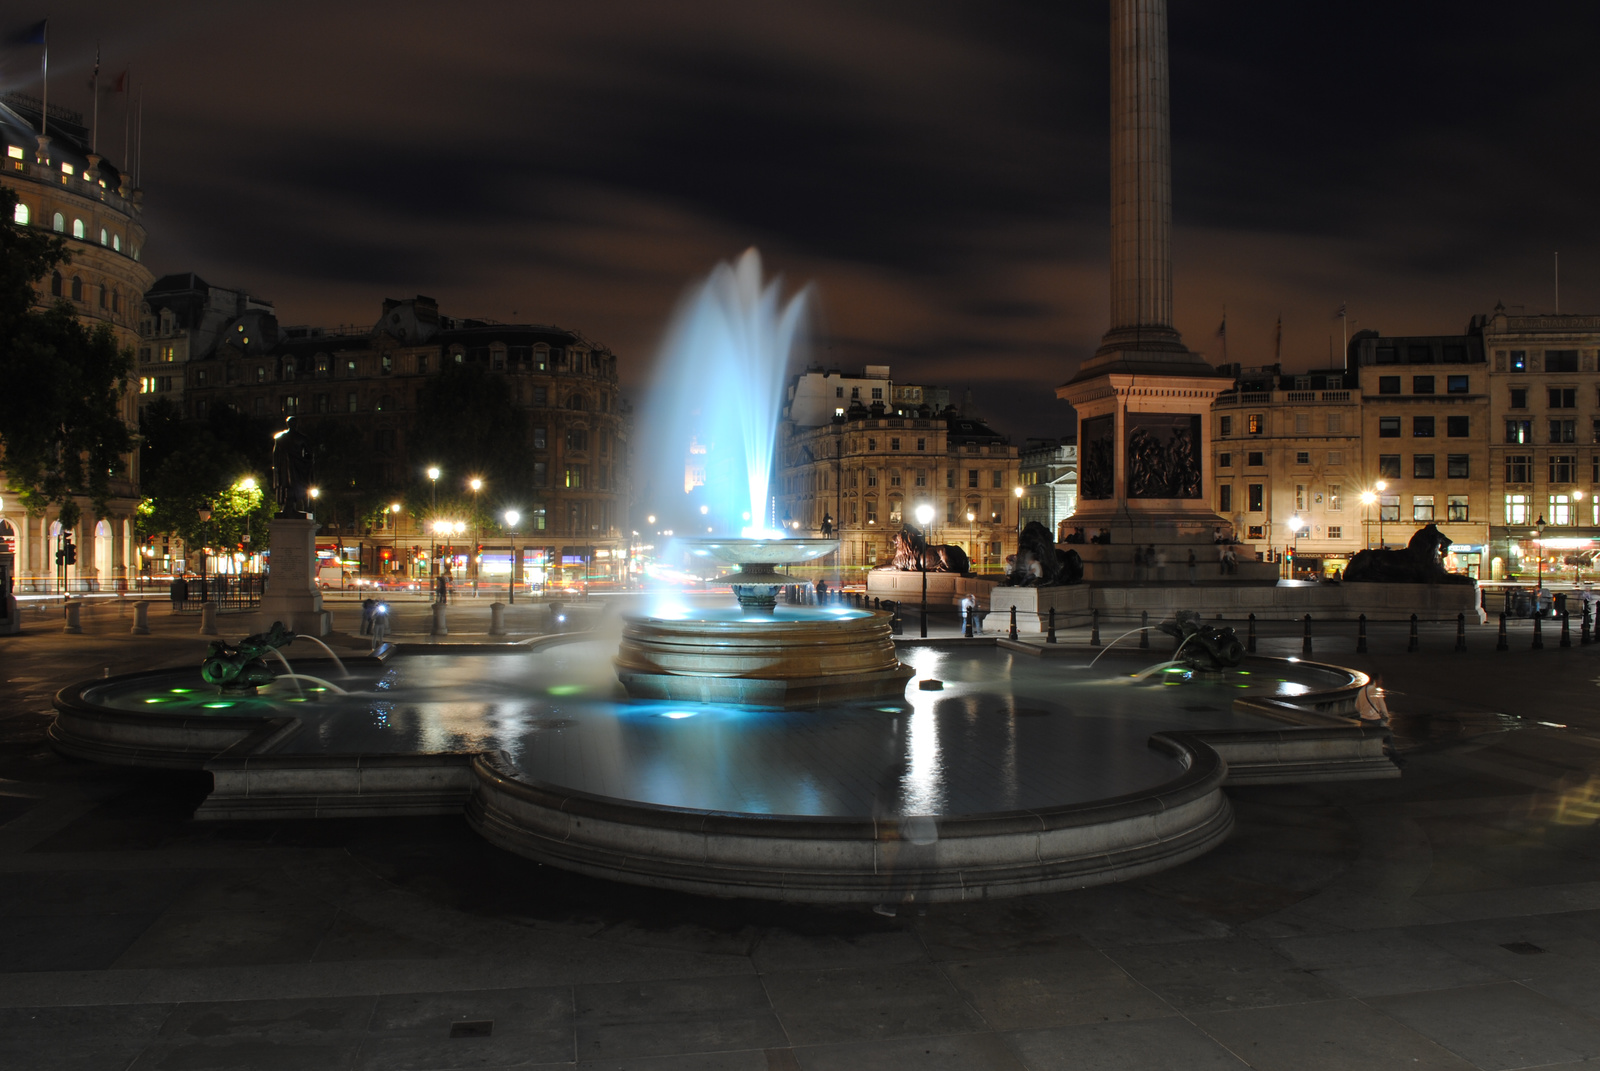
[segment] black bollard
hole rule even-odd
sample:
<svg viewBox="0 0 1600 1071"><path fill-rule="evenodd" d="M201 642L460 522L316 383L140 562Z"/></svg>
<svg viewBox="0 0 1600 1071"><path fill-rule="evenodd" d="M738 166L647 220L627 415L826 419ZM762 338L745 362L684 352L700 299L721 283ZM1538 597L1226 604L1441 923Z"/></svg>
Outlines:
<svg viewBox="0 0 1600 1071"><path fill-rule="evenodd" d="M1543 649L1544 645L1542 635L1542 618L1536 613L1533 619L1533 639L1531 645L1532 649Z"/></svg>
<svg viewBox="0 0 1600 1071"><path fill-rule="evenodd" d="M1311 625L1312 619L1310 614L1305 614L1303 620L1303 628L1302 651L1303 656L1310 657L1313 653L1313 645L1311 629Z"/></svg>
<svg viewBox="0 0 1600 1071"><path fill-rule="evenodd" d="M1148 649L1150 645L1148 632L1149 616L1147 609L1141 612L1141 627L1139 645L1140 649Z"/></svg>
<svg viewBox="0 0 1600 1071"><path fill-rule="evenodd" d="M1499 615L1499 623L1497 641L1495 651L1508 651L1509 649L1507 630L1507 615L1505 611L1501 611Z"/></svg>
<svg viewBox="0 0 1600 1071"><path fill-rule="evenodd" d="M1101 645L1099 625L1099 610L1094 608L1091 612L1091 628L1090 645L1097 647Z"/></svg>
<svg viewBox="0 0 1600 1071"><path fill-rule="evenodd" d="M1413 613L1410 617L1410 628L1407 648L1406 649L1408 653L1413 653L1419 651L1418 616Z"/></svg>
<svg viewBox="0 0 1600 1071"><path fill-rule="evenodd" d="M1467 650L1465 617L1464 613L1458 613L1457 629L1455 651L1462 652Z"/></svg>
<svg viewBox="0 0 1600 1071"><path fill-rule="evenodd" d="M1557 615L1564 614L1567 610L1567 595L1563 592L1558 592L1553 596L1554 607L1554 611Z"/></svg>
<svg viewBox="0 0 1600 1071"><path fill-rule="evenodd" d="M1590 607L1586 600L1583 605L1580 641L1580 645L1587 645L1591 643L1590 615Z"/></svg>
<svg viewBox="0 0 1600 1071"><path fill-rule="evenodd" d="M1012 605L1010 608L1008 638L1013 641L1018 640L1017 611L1016 605Z"/></svg>
<svg viewBox="0 0 1600 1071"><path fill-rule="evenodd" d="M974 619L976 615L976 609L963 612L963 636L966 638L974 638Z"/></svg>
<svg viewBox="0 0 1600 1071"><path fill-rule="evenodd" d="M1256 653L1257 645L1256 615L1252 613L1248 615L1247 624L1247 638L1246 649L1247 653Z"/></svg>
<svg viewBox="0 0 1600 1071"><path fill-rule="evenodd" d="M1358 616L1358 631L1355 652L1363 654L1368 652L1367 639L1367 621L1365 613Z"/></svg>
<svg viewBox="0 0 1600 1071"><path fill-rule="evenodd" d="M1564 648L1570 648L1572 644L1570 632L1570 614L1568 610L1563 609L1561 613L1561 631L1559 643L1559 647Z"/></svg>
<svg viewBox="0 0 1600 1071"><path fill-rule="evenodd" d="M881 609L881 597L873 597L873 605L875 609Z"/></svg>
<svg viewBox="0 0 1600 1071"><path fill-rule="evenodd" d="M1048 609L1048 626L1046 642L1050 644L1058 643L1056 631L1056 611L1053 606Z"/></svg>

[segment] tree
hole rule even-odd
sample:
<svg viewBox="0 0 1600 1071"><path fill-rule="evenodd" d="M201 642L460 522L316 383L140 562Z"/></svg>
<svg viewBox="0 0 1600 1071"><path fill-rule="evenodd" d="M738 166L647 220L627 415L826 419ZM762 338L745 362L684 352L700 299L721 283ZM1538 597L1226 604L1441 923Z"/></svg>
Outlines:
<svg viewBox="0 0 1600 1071"><path fill-rule="evenodd" d="M75 526L81 512L74 498L87 496L101 512L106 512L112 478L119 474L134 441L121 415L121 400L127 389L133 354L119 349L108 325L89 327L79 321L71 304L63 300L44 310L37 309L34 283L71 259L63 242L52 235L12 223L17 196L10 190L0 190L0 302L0 427L0 452L9 485L30 512L39 513L52 504L59 505L62 526Z"/></svg>
<svg viewBox="0 0 1600 1071"><path fill-rule="evenodd" d="M448 501L456 518L467 519L474 499L465 487L468 477L483 477L487 489L480 507L486 518L494 501L526 509L534 500L535 490L527 457L525 420L514 404L512 388L503 376L489 372L479 363L452 365L423 388L418 401L418 419L410 438L409 455L420 466L436 464L445 472L437 494L441 507ZM424 479L405 496L414 514L420 516L431 501L432 488Z"/></svg>
<svg viewBox="0 0 1600 1071"><path fill-rule="evenodd" d="M246 544L253 552L267 549L273 503L268 493L270 465L262 462L270 456L270 433L262 423L236 413L221 413L208 424L184 421L176 405L162 398L144 409L140 422L144 498L138 510L138 526L142 535L176 533L187 546L237 547ZM253 459L238 448L254 446L258 439L262 443Z"/></svg>

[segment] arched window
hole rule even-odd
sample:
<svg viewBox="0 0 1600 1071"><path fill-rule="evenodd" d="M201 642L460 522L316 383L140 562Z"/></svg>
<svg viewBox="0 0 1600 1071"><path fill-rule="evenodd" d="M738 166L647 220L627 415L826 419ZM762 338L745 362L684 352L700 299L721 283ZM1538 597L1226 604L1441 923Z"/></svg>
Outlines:
<svg viewBox="0 0 1600 1071"><path fill-rule="evenodd" d="M30 211L26 204L19 202L14 209L14 223L18 225L27 225L30 221Z"/></svg>
<svg viewBox="0 0 1600 1071"><path fill-rule="evenodd" d="M61 233L65 231L65 217L61 212L55 212L53 218L53 228L55 232Z"/></svg>
<svg viewBox="0 0 1600 1071"><path fill-rule="evenodd" d="M61 297L63 294L63 277L58 271L52 273L51 286L51 294L55 297Z"/></svg>
<svg viewBox="0 0 1600 1071"><path fill-rule="evenodd" d="M112 246L114 251L121 252L121 247L120 234L112 234Z"/></svg>
<svg viewBox="0 0 1600 1071"><path fill-rule="evenodd" d="M581 394L574 394L569 398L568 408L572 410L581 411L585 408L585 400Z"/></svg>
<svg viewBox="0 0 1600 1071"><path fill-rule="evenodd" d="M113 290L111 298L111 307L113 312L120 312L120 290Z"/></svg>
<svg viewBox="0 0 1600 1071"><path fill-rule="evenodd" d="M100 230L100 241L103 246L109 245L109 231L103 227Z"/></svg>
<svg viewBox="0 0 1600 1071"><path fill-rule="evenodd" d="M83 285L81 277L74 275L71 280L70 291L71 299L75 301L83 301Z"/></svg>
<svg viewBox="0 0 1600 1071"><path fill-rule="evenodd" d="M103 284L98 287L99 293L99 307L103 309L107 308L109 299L106 287Z"/></svg>
<svg viewBox="0 0 1600 1071"><path fill-rule="evenodd" d="M80 219L74 219L73 223L72 234L75 239L83 239L86 235L86 230L84 222Z"/></svg>

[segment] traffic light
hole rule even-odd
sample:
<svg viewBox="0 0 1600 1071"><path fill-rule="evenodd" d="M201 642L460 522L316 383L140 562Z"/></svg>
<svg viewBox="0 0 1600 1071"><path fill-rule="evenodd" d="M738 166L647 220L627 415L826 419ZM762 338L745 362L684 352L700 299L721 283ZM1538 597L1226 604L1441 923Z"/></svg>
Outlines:
<svg viewBox="0 0 1600 1071"><path fill-rule="evenodd" d="M65 550L58 548L55 554L55 563L59 566L65 564Z"/></svg>
<svg viewBox="0 0 1600 1071"><path fill-rule="evenodd" d="M61 551L64 555L64 562L68 565L73 565L77 563L77 549L75 544L71 542L65 542Z"/></svg>

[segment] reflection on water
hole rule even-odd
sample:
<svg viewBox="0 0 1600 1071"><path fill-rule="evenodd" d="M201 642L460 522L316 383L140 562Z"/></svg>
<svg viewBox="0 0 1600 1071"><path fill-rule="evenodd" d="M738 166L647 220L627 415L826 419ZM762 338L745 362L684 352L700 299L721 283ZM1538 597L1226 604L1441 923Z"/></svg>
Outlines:
<svg viewBox="0 0 1600 1071"><path fill-rule="evenodd" d="M305 726L278 749L286 753L413 753L503 750L523 779L615 798L707 811L844 816L989 813L1083 802L1147 789L1179 775L1179 763L1147 746L1149 735L1162 729L1260 727L1270 723L1231 713L1231 699L1244 693L1291 694L1335 683L1327 672L1298 665L1270 674L1241 671L1213 681L1162 673L1143 683L1130 678L1127 664L1105 659L1094 671L994 649L903 649L900 656L918 672L901 701L880 699L804 711L629 700L615 679L610 641L586 641L506 655L403 655L380 667L355 667L345 696L313 686L297 697L291 683L264 690L261 696L224 698L199 683L198 670L90 688L89 700L123 709L190 715L297 716ZM923 678L944 682L938 691L917 688Z"/></svg>

